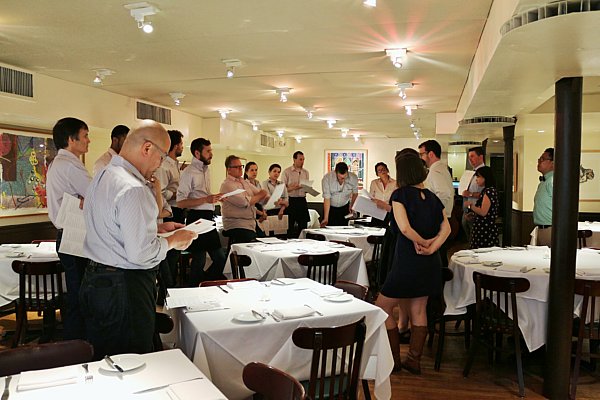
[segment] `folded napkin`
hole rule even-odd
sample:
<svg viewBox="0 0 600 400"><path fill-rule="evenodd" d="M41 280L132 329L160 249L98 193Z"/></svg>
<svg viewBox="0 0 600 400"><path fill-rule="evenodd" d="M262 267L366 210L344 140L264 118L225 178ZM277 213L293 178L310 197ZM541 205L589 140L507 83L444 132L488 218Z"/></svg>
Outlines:
<svg viewBox="0 0 600 400"><path fill-rule="evenodd" d="M583 276L600 276L600 269L577 269L576 271L576 275Z"/></svg>
<svg viewBox="0 0 600 400"><path fill-rule="evenodd" d="M320 286L311 288L311 291L316 294L322 297L324 297L338 294L342 294L344 291L341 289L328 285L324 285Z"/></svg>
<svg viewBox="0 0 600 400"><path fill-rule="evenodd" d="M293 307L279 308L274 310L273 313L276 316L282 319L293 319L300 318L312 315L316 312L312 309L305 306L296 306L298 307Z"/></svg>
<svg viewBox="0 0 600 400"><path fill-rule="evenodd" d="M37 371L28 371L20 373L17 389L19 391L23 391L64 385L76 383L84 376L83 371L80 366L77 365Z"/></svg>
<svg viewBox="0 0 600 400"><path fill-rule="evenodd" d="M251 281L228 282L226 286L232 289L240 289L259 288L263 286L257 281L255 280L249 280Z"/></svg>
<svg viewBox="0 0 600 400"><path fill-rule="evenodd" d="M473 249L473 252L476 253L482 253L494 251L501 250L503 249L500 247L495 246L493 247L481 248Z"/></svg>
<svg viewBox="0 0 600 400"><path fill-rule="evenodd" d="M39 251L35 252L32 252L29 254L29 258L57 258L58 256L56 252L46 251Z"/></svg>
<svg viewBox="0 0 600 400"><path fill-rule="evenodd" d="M461 250L454 253L455 256L470 256L474 254L473 250L470 250L466 249L468 250Z"/></svg>
<svg viewBox="0 0 600 400"><path fill-rule="evenodd" d="M549 246L541 246L531 245L527 245L527 249L530 250L548 250L550 249Z"/></svg>

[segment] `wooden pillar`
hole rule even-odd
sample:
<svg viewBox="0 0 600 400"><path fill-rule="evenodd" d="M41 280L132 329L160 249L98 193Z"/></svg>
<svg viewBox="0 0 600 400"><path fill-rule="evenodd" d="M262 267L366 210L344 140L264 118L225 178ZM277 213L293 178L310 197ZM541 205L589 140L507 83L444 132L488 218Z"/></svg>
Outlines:
<svg viewBox="0 0 600 400"><path fill-rule="evenodd" d="M574 286L577 250L577 233L579 190L579 172L581 141L582 97L582 77L570 77L559 80L555 85L555 143L551 262L547 332L547 361L544 382L544 394L551 399L568 399L571 357L571 334L574 303Z"/></svg>
<svg viewBox="0 0 600 400"><path fill-rule="evenodd" d="M514 155L513 146L515 125L503 127L504 153L504 200L503 221L502 244L504 246L508 246L512 245L512 202L513 196L512 187L514 183L513 178L514 173L513 166Z"/></svg>

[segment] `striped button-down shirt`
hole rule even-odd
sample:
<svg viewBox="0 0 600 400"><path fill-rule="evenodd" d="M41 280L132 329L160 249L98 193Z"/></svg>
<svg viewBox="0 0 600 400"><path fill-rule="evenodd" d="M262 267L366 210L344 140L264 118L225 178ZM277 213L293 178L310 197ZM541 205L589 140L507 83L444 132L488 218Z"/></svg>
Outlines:
<svg viewBox="0 0 600 400"><path fill-rule="evenodd" d="M290 166L284 170L283 175L283 181L286 186L294 186L300 183L300 181L309 180L309 173L306 169L302 168L295 168L294 166ZM289 197L307 197L304 189L300 188L300 189L289 191Z"/></svg>
<svg viewBox="0 0 600 400"><path fill-rule="evenodd" d="M224 231L239 228L255 231L256 221L256 209L254 204L250 204L250 198L261 190L242 178L236 178L228 175L225 180L221 185L220 192L225 194L233 191L237 189L244 189L245 192L223 199L221 210Z"/></svg>
<svg viewBox="0 0 600 400"><path fill-rule="evenodd" d="M91 260L107 265L125 269L150 269L159 264L166 256L168 245L167 239L157 237L157 224L158 210L155 198L141 173L130 163L120 156L115 156L107 167L98 173L90 185L85 202L84 213L87 231L84 243L84 254Z"/></svg>
<svg viewBox="0 0 600 400"><path fill-rule="evenodd" d="M210 173L207 165L197 158L193 158L191 164L185 169L181 173L179 184L177 191L177 201L187 200L188 198L195 199L206 197L211 194ZM205 203L190 209L215 211L215 205L211 203Z"/></svg>
<svg viewBox="0 0 600 400"><path fill-rule="evenodd" d="M337 178L337 175L335 171L331 171L324 176L322 180L323 198L331 201L331 206L336 207L341 207L349 203L353 194L358 194L358 177L350 171L344 182L340 184Z"/></svg>
<svg viewBox="0 0 600 400"><path fill-rule="evenodd" d="M154 174L160 181L163 196L170 206L176 206L177 193L180 179L180 173L178 161L168 156Z"/></svg>

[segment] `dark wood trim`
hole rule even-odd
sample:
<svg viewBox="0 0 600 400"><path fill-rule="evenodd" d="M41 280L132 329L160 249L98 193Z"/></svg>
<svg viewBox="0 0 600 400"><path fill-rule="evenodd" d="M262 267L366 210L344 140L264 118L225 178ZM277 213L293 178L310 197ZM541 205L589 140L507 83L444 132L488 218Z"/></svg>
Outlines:
<svg viewBox="0 0 600 400"><path fill-rule="evenodd" d="M17 125L3 124L0 123L0 129L6 129L11 130L28 133L37 133L49 135L52 135L52 130L48 129L36 128L20 126Z"/></svg>
<svg viewBox="0 0 600 400"><path fill-rule="evenodd" d="M32 240L52 240L56 239L56 229L50 221L45 222L22 224L4 226L0 226L0 244L15 243L31 243Z"/></svg>

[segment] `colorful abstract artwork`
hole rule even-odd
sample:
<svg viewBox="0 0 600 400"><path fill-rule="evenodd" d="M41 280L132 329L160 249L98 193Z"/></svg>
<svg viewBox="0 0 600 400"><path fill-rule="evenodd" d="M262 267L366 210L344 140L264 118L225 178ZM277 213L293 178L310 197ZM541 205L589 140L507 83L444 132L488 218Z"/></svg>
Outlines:
<svg viewBox="0 0 600 400"><path fill-rule="evenodd" d="M44 210L47 206L45 185L48 166L56 154L56 150L52 138L46 135L14 132L9 133L5 130L0 130L0 215L11 215L11 211L30 209L35 212Z"/></svg>
<svg viewBox="0 0 600 400"><path fill-rule="evenodd" d="M358 150L326 150L326 160L325 173L334 170L335 166L338 162L345 162L348 166L350 171L358 176L358 190L362 189L365 185L367 155L366 151Z"/></svg>

